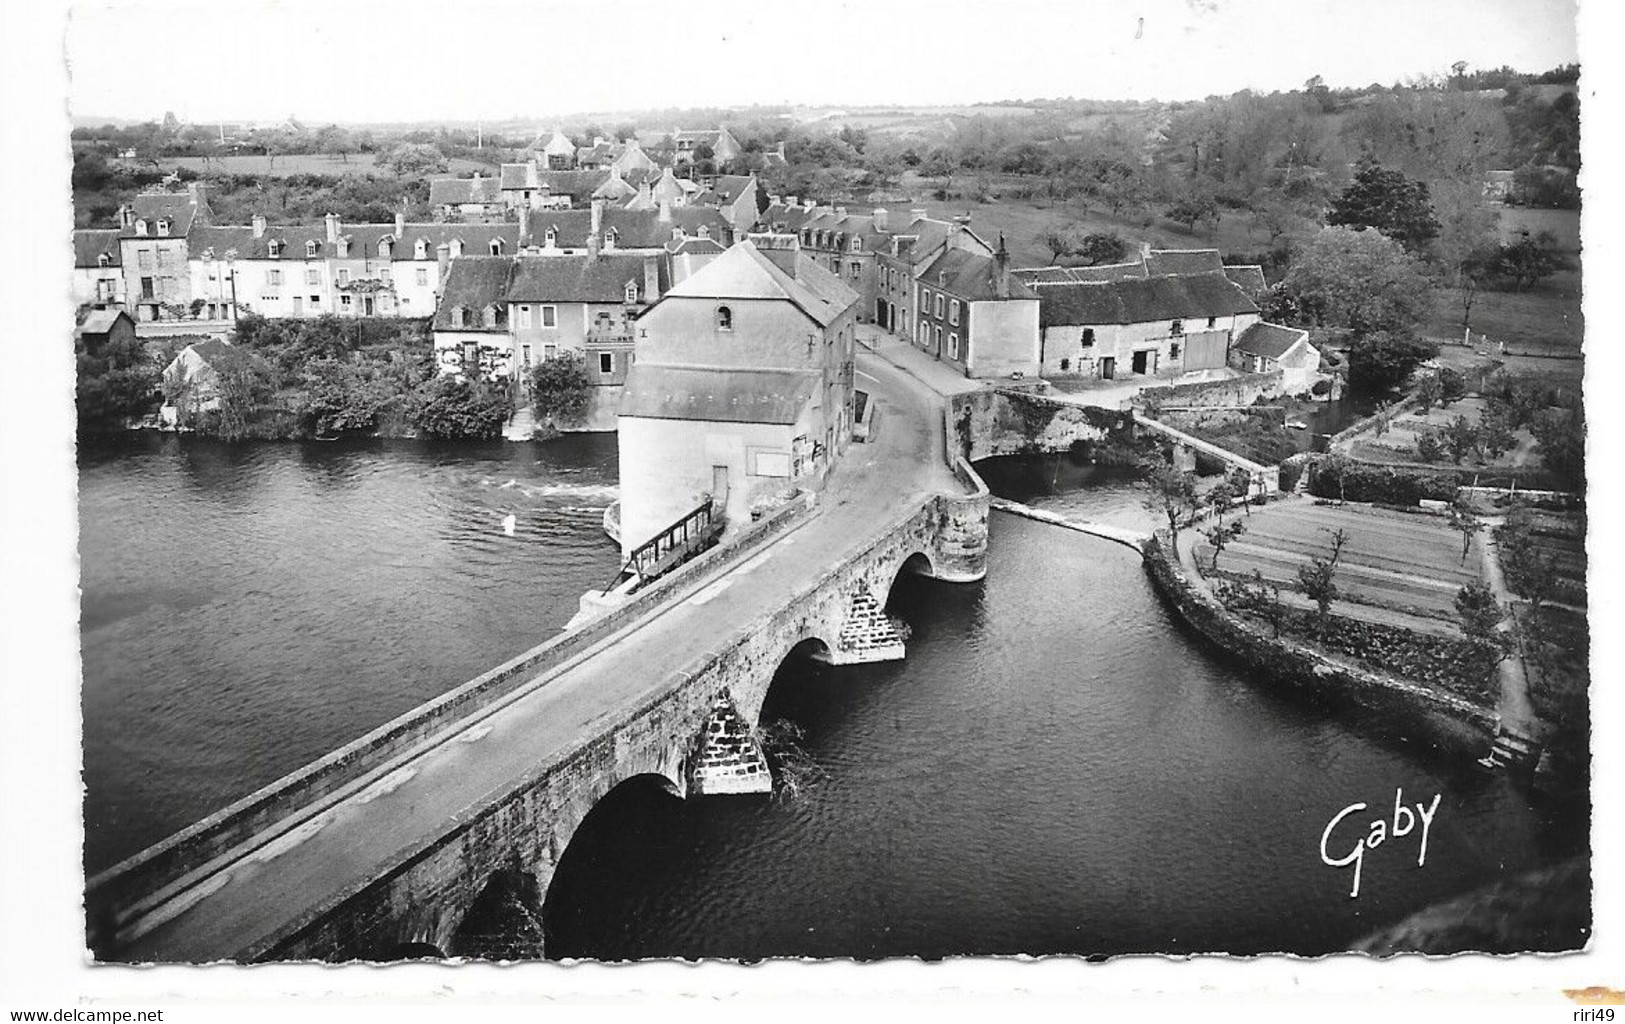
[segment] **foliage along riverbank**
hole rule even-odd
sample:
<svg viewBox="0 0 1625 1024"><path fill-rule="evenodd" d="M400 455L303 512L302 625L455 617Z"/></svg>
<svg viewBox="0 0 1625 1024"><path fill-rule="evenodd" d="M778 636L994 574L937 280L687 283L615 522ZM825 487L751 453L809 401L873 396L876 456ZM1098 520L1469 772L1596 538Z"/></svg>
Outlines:
<svg viewBox="0 0 1625 1024"><path fill-rule="evenodd" d="M160 405L174 406L179 429L229 441L329 438L345 435L402 436L479 440L498 437L522 400L535 399L564 424L585 405L586 371L561 358L525 386L503 382L461 380L437 375L428 320L319 318L308 320L274 320L246 314L237 321L230 347L213 346L206 371L189 379L165 371L177 354L200 339L192 337L150 338L91 351L79 344L77 399L81 435L114 432L156 417Z"/></svg>

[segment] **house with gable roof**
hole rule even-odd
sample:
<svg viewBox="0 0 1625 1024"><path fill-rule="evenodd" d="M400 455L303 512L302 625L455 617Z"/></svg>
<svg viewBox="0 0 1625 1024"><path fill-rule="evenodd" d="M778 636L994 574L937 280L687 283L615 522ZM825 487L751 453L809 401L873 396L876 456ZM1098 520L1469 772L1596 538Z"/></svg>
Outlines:
<svg viewBox="0 0 1625 1024"><path fill-rule="evenodd" d="M213 223L203 183L190 182L185 192L140 193L118 211L119 262L124 280L124 298L138 322L172 319L175 311L189 306L191 299L187 236L194 226Z"/></svg>
<svg viewBox="0 0 1625 1024"><path fill-rule="evenodd" d="M71 289L74 305L123 306L126 300L125 282L121 262L120 230L115 229L78 229L73 235L75 261Z"/></svg>
<svg viewBox="0 0 1625 1024"><path fill-rule="evenodd" d="M733 532L750 522L752 513L790 496L799 488L817 487L851 441L857 294L801 251L795 236L778 236L741 241L675 286L638 319L638 354L626 383L618 419L621 468L621 544L625 555L706 502Z"/></svg>
<svg viewBox="0 0 1625 1024"><path fill-rule="evenodd" d="M1230 349L1229 362L1234 369L1252 373L1282 372L1282 392L1296 394L1309 390L1319 369L1320 351L1310 342L1307 330L1259 322L1250 325L1238 335Z"/></svg>
<svg viewBox="0 0 1625 1024"><path fill-rule="evenodd" d="M672 161L674 166L686 166L695 163L703 147L708 147L713 161L718 168L724 168L744 153L743 148L734 136L723 126L716 129L696 130L674 130L671 137L673 146Z"/></svg>
<svg viewBox="0 0 1625 1024"><path fill-rule="evenodd" d="M487 177L477 171L470 178L450 177L430 179L429 202L435 221L459 220L473 222L504 218L507 207L503 199L503 177Z"/></svg>

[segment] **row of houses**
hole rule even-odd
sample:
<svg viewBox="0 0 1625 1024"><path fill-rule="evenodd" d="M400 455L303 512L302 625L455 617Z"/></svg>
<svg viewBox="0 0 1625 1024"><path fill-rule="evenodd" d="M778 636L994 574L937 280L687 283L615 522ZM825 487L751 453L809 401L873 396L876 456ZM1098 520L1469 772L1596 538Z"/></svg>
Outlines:
<svg viewBox="0 0 1625 1024"><path fill-rule="evenodd" d="M737 229L722 210L708 205L630 209L595 200L583 209L519 211L516 220L497 223L410 223L400 214L389 224L347 224L331 214L315 225L271 225L258 216L247 226L214 225L203 186L193 182L186 192L141 194L119 210L119 228L75 231L73 296L77 304L127 308L138 322L187 318L226 323L247 311L270 317L361 316L427 317L434 315L449 265L467 256L570 256L596 250L678 254L689 261L713 246L719 250L734 242Z"/></svg>

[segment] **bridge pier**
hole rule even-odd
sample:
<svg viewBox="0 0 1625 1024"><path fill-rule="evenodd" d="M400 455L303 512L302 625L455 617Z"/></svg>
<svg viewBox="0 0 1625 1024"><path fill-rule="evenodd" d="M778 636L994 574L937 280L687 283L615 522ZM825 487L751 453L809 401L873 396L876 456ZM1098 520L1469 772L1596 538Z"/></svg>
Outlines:
<svg viewBox="0 0 1625 1024"><path fill-rule="evenodd" d="M749 723L740 716L730 699L724 698L718 702L702 731L689 773L689 792L694 795L751 794L772 793L773 779L763 751Z"/></svg>
<svg viewBox="0 0 1625 1024"><path fill-rule="evenodd" d="M834 648L814 654L814 659L833 665L853 665L905 659L904 638L867 587L861 587L851 598Z"/></svg>

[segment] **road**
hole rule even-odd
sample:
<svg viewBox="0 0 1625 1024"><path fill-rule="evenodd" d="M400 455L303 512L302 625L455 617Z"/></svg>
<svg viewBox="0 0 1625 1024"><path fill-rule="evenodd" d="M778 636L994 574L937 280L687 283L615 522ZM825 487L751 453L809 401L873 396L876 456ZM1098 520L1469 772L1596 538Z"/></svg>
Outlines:
<svg viewBox="0 0 1625 1024"><path fill-rule="evenodd" d="M514 784L614 721L618 709L650 699L677 677L678 671L730 646L765 609L782 606L833 562L870 544L876 530L935 492L964 490L944 464L941 398L885 361L860 352L857 383L879 404L870 443L852 446L828 482L815 515L714 584L631 625L574 660L526 683L494 707L483 708L350 785L328 800L283 821L184 879L177 891L121 929L117 957L129 961L191 962L228 958L259 948L286 923L360 888L434 835L510 792Z"/></svg>

